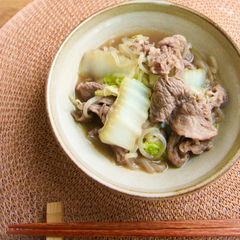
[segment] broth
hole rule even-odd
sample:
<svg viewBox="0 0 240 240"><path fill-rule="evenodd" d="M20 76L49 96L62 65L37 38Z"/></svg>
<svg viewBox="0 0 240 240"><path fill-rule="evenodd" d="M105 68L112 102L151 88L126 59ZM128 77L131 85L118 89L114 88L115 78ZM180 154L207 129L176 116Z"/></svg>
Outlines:
<svg viewBox="0 0 240 240"><path fill-rule="evenodd" d="M89 136L88 132L89 133L93 128L98 128L100 129L103 125L100 120L99 118L92 118L90 122L85 123L81 123L80 125L83 131L86 138L91 145L94 146L95 149L105 157L111 160L111 162L115 163L114 158L115 158L114 153L110 145L105 144L98 140L93 137Z"/></svg>
<svg viewBox="0 0 240 240"><path fill-rule="evenodd" d="M112 147L111 146L100 141L99 137L96 138L92 136L89 136L89 132L94 128L99 129L103 127L103 123L101 121L99 117L93 117L86 123L81 122L81 127L89 143L93 145L96 150L101 154L107 158L113 163L117 164L115 160L116 157ZM165 163L170 163L169 166L170 167L178 166L173 161L169 161L167 155L163 156L158 160L151 160L142 156L144 155L141 151L142 155L139 153L137 157L128 158L127 165L122 165L132 169L138 169L146 171L151 173L160 171L160 167L164 168ZM148 36L149 38L148 42L152 44L155 43L155 47L163 38L171 36L169 34L157 31L149 30L138 32L130 32L126 34L110 39L104 43L99 46L98 49L103 50L110 47L117 48L122 42L122 38L130 38L133 36L140 34L144 36ZM211 88L215 85L216 81L216 75L213 71L216 66L210 66L207 58L198 53L195 49L191 47L192 52L194 52L194 57L192 60L188 60L190 64L194 65L198 68L202 68L206 70L205 89ZM102 83L102 79L87 78L80 74L79 74L76 86L81 83L90 82L88 81ZM160 128L164 133L164 137L168 140L171 130L169 134L169 129L163 128L165 129ZM79 95L75 87L75 99L83 100ZM183 165L185 165L189 158L194 158L195 154L192 154L191 150L188 155L188 159L186 161ZM211 120L215 121L215 118L221 118L214 112L214 108L211 113L217 115ZM192 140L193 139L182 136L182 140L183 138L187 141L188 139ZM140 73L133 70L134 74L139 74ZM142 139L142 141L146 141L147 137ZM187 49L190 44L188 44L184 50ZM159 120L158 125L158 129L161 122ZM191 95L193 99L196 95L196 92L195 95ZM161 78L165 75L160 74ZM150 169L153 168L154 172ZM195 141L194 144L198 144ZM153 85L150 87L153 88ZM209 90L205 90L206 92ZM157 167L155 166L157 163ZM136 76L138 75L131 75Z"/></svg>

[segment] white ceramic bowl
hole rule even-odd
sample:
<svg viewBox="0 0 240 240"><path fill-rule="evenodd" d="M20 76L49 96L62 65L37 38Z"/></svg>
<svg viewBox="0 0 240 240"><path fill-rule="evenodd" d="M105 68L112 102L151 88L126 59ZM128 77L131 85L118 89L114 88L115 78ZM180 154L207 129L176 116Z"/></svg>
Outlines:
<svg viewBox="0 0 240 240"><path fill-rule="evenodd" d="M239 156L240 136L240 56L238 48L226 33L210 20L196 12L181 6L166 2L133 1L128 3L113 6L95 14L79 25L67 38L59 50L52 64L47 85L47 108L51 124L57 139L64 150L76 165L89 176L105 186L120 193L142 198L165 198L183 195L193 192L213 182L231 167ZM183 34L192 45L204 54L214 55L218 61L219 69L218 75L229 96L229 101L225 109L225 117L220 127L218 136L214 140L214 145L213 149L191 160L181 168L172 168L163 173L149 174L142 171L132 171L114 164L102 155L86 140L80 127L73 119L70 113L73 107L68 97L73 91L77 78L78 67L83 54L87 51L96 48L109 39L132 31L141 33L145 29L155 30L174 34Z"/></svg>

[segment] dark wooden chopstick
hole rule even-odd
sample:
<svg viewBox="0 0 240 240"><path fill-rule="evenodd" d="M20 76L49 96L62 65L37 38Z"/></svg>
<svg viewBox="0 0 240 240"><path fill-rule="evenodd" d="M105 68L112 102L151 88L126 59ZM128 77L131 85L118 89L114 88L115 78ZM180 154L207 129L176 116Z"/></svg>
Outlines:
<svg viewBox="0 0 240 240"><path fill-rule="evenodd" d="M68 230L91 229L97 229L101 230L108 229L106 230L114 229L118 230L119 229L145 229L149 230L160 229L165 228L163 229L186 228L240 228L240 219L228 219L226 220L185 220L163 221L138 221L128 222L86 222L64 223L40 223L18 224L11 224L7 227L11 228L34 229L49 229L56 230L60 229L64 230L70 229Z"/></svg>
<svg viewBox="0 0 240 240"><path fill-rule="evenodd" d="M170 229L148 230L140 229L114 230L116 229L108 230L67 230L38 230L40 229L34 230L30 229L26 230L7 230L7 234L29 235L42 236L52 236L56 237L61 236L65 236L76 237L74 236L83 237L145 237L203 237L215 237L213 236L222 237L233 237L240 236L240 228L207 228L205 229Z"/></svg>
<svg viewBox="0 0 240 240"><path fill-rule="evenodd" d="M72 223L41 223L19 224L13 224L9 225L9 229L6 234L36 235L43 236L71 236L94 237L99 236L112 237L117 236L128 237L132 236L139 237L144 236L161 237L165 236L167 237L174 236L189 237L224 236L240 236L240 219L231 219L227 220L187 220L165 221L154 221L132 222L94 222Z"/></svg>

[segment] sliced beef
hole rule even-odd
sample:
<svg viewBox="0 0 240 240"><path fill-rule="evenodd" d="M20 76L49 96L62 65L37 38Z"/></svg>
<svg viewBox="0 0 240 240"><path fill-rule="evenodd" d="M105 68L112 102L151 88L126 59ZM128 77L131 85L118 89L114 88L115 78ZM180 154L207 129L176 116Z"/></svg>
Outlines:
<svg viewBox="0 0 240 240"><path fill-rule="evenodd" d="M101 129L97 127L96 129L96 127L94 128L90 131L89 130L88 135L89 137L94 139L100 141L99 134L99 129Z"/></svg>
<svg viewBox="0 0 240 240"><path fill-rule="evenodd" d="M167 153L169 161L171 161L173 165L177 167L181 167L183 164L189 160L190 156L189 152L184 153L179 150L179 145L183 142L184 138L184 137L178 135L176 132L172 131L167 144Z"/></svg>
<svg viewBox="0 0 240 240"><path fill-rule="evenodd" d="M116 98L117 97L111 96L106 96L108 97L103 97L99 99L99 100L94 103L98 104L102 104L100 105L107 104L105 105L110 106L115 102Z"/></svg>
<svg viewBox="0 0 240 240"><path fill-rule="evenodd" d="M144 130L148 128L154 127L158 127L159 125L159 123L157 122L152 122L151 119L147 119L145 123L143 124L142 129Z"/></svg>
<svg viewBox="0 0 240 240"><path fill-rule="evenodd" d="M202 154L204 151L209 150L212 148L212 144L211 140L199 141L200 140L187 139L187 140L182 142L179 146L179 150L183 153L192 152L194 154L199 155L197 154Z"/></svg>
<svg viewBox="0 0 240 240"><path fill-rule="evenodd" d="M114 151L116 158L116 163L120 165L124 165L127 164L126 154L130 152L129 151L121 147L117 146L111 145L113 151Z"/></svg>
<svg viewBox="0 0 240 240"><path fill-rule="evenodd" d="M176 106L176 99L179 98L185 94L185 88L189 88L186 85L185 81L181 78L177 77L171 77L167 78L163 77L160 77L154 86L153 93L151 98L150 113L150 117L153 122L164 122L169 116L175 108Z"/></svg>
<svg viewBox="0 0 240 240"><path fill-rule="evenodd" d="M106 120L106 116L111 106L114 102L116 98L114 97L103 97L89 106L89 111L90 111L98 115L102 122L104 124Z"/></svg>
<svg viewBox="0 0 240 240"><path fill-rule="evenodd" d="M103 124L104 124L106 120L106 116L110 108L110 107L105 104L101 105L96 103L97 104L93 103L95 104L92 104L89 108L90 111L97 114L101 120Z"/></svg>
<svg viewBox="0 0 240 240"><path fill-rule="evenodd" d="M211 108L220 106L225 100L227 96L226 92L220 85L216 85L212 90L207 92L207 98L204 97L204 93L203 91L198 94L194 92L190 85L185 82L182 77L175 76L171 77L165 76L158 79L154 86L152 97L151 96L150 115L151 121L156 122L167 122L174 131L178 133L178 135L197 140L206 140L211 139L217 135L218 130L214 127L211 112Z"/></svg>
<svg viewBox="0 0 240 240"><path fill-rule="evenodd" d="M217 130L212 123L211 110L208 105L206 99L202 97L201 98L196 96L196 98L192 98L188 101L183 103L174 110L168 120L170 127L181 136L183 136L197 140L206 140L211 139L217 135Z"/></svg>
<svg viewBox="0 0 240 240"><path fill-rule="evenodd" d="M114 97L102 97L97 101L91 104L88 109L89 111L94 113L97 115L98 115L102 122L104 124L106 120L106 116L111 106L114 102L116 98ZM80 122L86 122L91 120L91 118L87 118L83 115L83 111L78 109L76 110L71 112L72 116L74 117L75 121ZM83 103L83 107L84 105L86 103Z"/></svg>
<svg viewBox="0 0 240 240"><path fill-rule="evenodd" d="M82 110L77 109L77 110L72 111L71 114L73 117L75 121L80 123L82 122L86 122L90 121L90 119L85 117L82 113Z"/></svg>
<svg viewBox="0 0 240 240"><path fill-rule="evenodd" d="M175 76L179 71L183 71L184 67L184 65L182 55L184 51L188 44L184 36L179 35L175 35L171 37L167 37L163 39L157 44L157 48L153 47L150 47L150 50L148 56L147 55L148 65L153 74L161 74L165 76L169 74L171 70L175 70L174 71ZM189 55L187 52L186 56ZM188 61L188 59L185 60Z"/></svg>
<svg viewBox="0 0 240 240"><path fill-rule="evenodd" d="M95 96L95 91L103 88L107 85L103 84L102 84L94 82L86 82L82 83L79 83L77 87L76 86L76 91L77 95L81 98L79 99L84 102Z"/></svg>
<svg viewBox="0 0 240 240"><path fill-rule="evenodd" d="M176 54L171 48L163 45L161 49L153 47L150 47L149 55L147 56L148 64L152 73L157 74L168 75L173 68L175 73L183 69L183 62L180 53Z"/></svg>
<svg viewBox="0 0 240 240"><path fill-rule="evenodd" d="M190 62L186 60L183 60L184 68L186 68L190 70L196 69L196 66L194 65Z"/></svg>
<svg viewBox="0 0 240 240"><path fill-rule="evenodd" d="M211 90L207 91L206 95L207 95L209 106L210 104L211 109L215 107L219 107L226 101L227 97L227 93L226 91L221 85L217 84Z"/></svg>
<svg viewBox="0 0 240 240"><path fill-rule="evenodd" d="M211 140L200 141L198 140L189 139L182 136L180 136L175 132L173 130L169 138L169 140L167 146L167 150L168 158L172 163L173 165L177 167L181 167L183 164L187 162L190 157L190 153L196 154L200 154L207 150L209 150L212 148L212 144Z"/></svg>
<svg viewBox="0 0 240 240"><path fill-rule="evenodd" d="M130 48L132 51L136 51L137 50L144 53L145 56L149 53L150 49L150 47L154 47L154 44L150 44L149 41L145 41L142 43L139 42L139 39L136 39L133 45L130 46Z"/></svg>
<svg viewBox="0 0 240 240"><path fill-rule="evenodd" d="M157 47L160 48L164 46L164 47L166 46L172 48L175 53L179 53L181 54L183 53L185 49L188 44L186 38L184 36L180 35L174 35L170 37L167 37L158 42Z"/></svg>

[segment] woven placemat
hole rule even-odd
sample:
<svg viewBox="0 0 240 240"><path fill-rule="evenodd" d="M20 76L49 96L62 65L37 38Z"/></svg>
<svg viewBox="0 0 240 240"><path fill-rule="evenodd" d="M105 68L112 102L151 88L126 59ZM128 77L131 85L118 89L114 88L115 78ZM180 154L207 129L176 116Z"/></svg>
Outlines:
<svg viewBox="0 0 240 240"><path fill-rule="evenodd" d="M81 22L95 12L106 7L124 1L118 0L36 0L24 8L0 29L0 157L0 223L2 239L46 239L42 237L6 236L5 232L8 224L12 223L41 222L46 222L46 202L63 201L64 205L64 222L89 221L113 221L154 220L240 218L240 160L229 171L216 182L208 187L196 193L186 196L169 200L148 201L135 199L113 193L87 177L63 152L56 141L50 127L45 107L45 85L51 63L58 49L69 33ZM233 39L240 47L240 0L201 0L175 0L174 2L189 7L202 13L218 23Z"/></svg>

